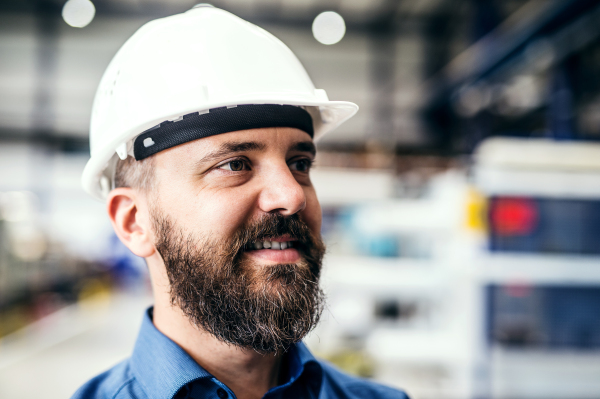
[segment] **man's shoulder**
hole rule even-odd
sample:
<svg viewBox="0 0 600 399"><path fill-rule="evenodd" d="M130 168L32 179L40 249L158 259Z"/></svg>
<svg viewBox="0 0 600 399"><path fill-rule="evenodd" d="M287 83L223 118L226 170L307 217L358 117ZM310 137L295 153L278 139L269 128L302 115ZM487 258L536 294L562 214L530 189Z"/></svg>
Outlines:
<svg viewBox="0 0 600 399"><path fill-rule="evenodd" d="M135 379L130 369L129 359L127 359L104 372L91 379L78 389L71 399L128 399L130 398L141 399L145 397L138 384L135 383Z"/></svg>
<svg viewBox="0 0 600 399"><path fill-rule="evenodd" d="M409 399L409 397L402 391L371 381L346 374L327 362L320 361L323 371L323 377L329 391L337 392L336 399L342 392L347 396L340 396L345 399L365 398L382 399Z"/></svg>

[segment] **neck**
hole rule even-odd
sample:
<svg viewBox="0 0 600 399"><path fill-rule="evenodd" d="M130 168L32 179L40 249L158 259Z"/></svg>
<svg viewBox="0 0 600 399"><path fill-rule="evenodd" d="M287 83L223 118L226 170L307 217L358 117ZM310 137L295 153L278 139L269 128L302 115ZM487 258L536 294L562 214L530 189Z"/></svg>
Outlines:
<svg viewBox="0 0 600 399"><path fill-rule="evenodd" d="M153 322L156 328L176 343L183 349L202 367L232 390L238 399L249 399L262 398L269 389L277 385L280 370L281 356L272 354L264 355L259 354L252 350L247 350L224 343L205 331L193 325L178 307L171 305L170 301L160 300L155 290L155 301Z"/></svg>

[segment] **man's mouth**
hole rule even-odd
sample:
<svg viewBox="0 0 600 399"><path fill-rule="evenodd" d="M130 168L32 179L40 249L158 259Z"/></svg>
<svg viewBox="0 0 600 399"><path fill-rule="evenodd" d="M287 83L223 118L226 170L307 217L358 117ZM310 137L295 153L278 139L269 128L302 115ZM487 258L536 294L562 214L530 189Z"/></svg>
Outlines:
<svg viewBox="0 0 600 399"><path fill-rule="evenodd" d="M295 263L301 258L297 248L299 245L297 240L292 238L283 236L284 237L269 237L255 241L245 247L245 253L249 254L252 257L268 261L279 263Z"/></svg>
<svg viewBox="0 0 600 399"><path fill-rule="evenodd" d="M280 241L268 239L264 240L256 241L248 247L251 250L259 250L263 249L280 250L284 250L288 248L292 248L294 245L294 241Z"/></svg>

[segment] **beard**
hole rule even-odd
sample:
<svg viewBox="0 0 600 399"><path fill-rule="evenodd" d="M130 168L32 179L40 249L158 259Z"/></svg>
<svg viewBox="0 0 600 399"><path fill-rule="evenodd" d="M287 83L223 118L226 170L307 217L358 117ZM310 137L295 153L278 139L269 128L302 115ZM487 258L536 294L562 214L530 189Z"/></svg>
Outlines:
<svg viewBox="0 0 600 399"><path fill-rule="evenodd" d="M284 352L294 343L298 342L316 326L323 309L324 295L319 286L319 278L325 247L320 237L312 233L309 228L296 214L287 217L277 214L267 214L257 221L248 224L239 229L229 241L204 239L199 239L190 234L186 234L166 216L155 209L151 212L153 225L156 236L156 247L163 259L170 282L171 304L178 306L193 324L205 330L221 341L263 354ZM300 252L300 262L289 264L261 265L244 255L248 248L252 248L254 241L287 235L294 240L294 248Z"/></svg>

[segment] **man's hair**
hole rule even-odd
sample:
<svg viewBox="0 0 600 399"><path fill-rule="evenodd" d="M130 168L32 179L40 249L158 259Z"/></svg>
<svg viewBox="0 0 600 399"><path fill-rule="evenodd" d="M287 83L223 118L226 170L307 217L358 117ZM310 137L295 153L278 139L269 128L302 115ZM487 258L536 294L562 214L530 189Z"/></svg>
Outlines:
<svg viewBox="0 0 600 399"><path fill-rule="evenodd" d="M116 166L114 181L114 188L124 187L128 187L140 190L146 192L151 191L154 185L155 176L154 175L154 157L149 157L142 160L136 161L134 157L130 156L123 160L119 159Z"/></svg>

